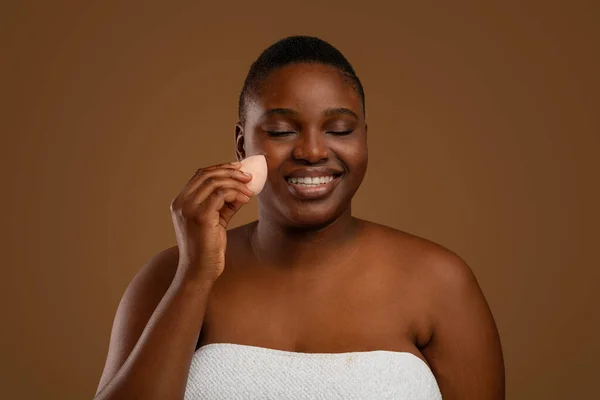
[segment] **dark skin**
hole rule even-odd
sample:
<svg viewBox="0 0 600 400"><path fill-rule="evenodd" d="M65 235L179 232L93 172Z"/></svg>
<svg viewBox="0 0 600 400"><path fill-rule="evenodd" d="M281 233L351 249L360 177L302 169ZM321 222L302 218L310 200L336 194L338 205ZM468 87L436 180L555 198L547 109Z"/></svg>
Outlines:
<svg viewBox="0 0 600 400"><path fill-rule="evenodd" d="M363 180L367 166L367 127L360 97L348 79L338 69L318 64L296 64L281 68L270 74L247 104L246 119L235 126L237 160L257 154L266 155L269 171L266 186L258 196L259 220L228 231L224 271L211 287L196 348L209 343L235 343L296 352L325 353L383 350L411 353L423 360L434 373L444 399L504 399L504 364L499 336L493 317L472 271L460 257L440 245L402 231L352 217L351 200ZM104 386L130 353L177 272L178 250L176 246L161 253L141 271L122 301L133 304L131 313L122 305L123 334L116 335L99 388ZM315 200L297 199L287 188L285 176L291 169L311 166L329 166L343 171L339 184L326 198Z"/></svg>
<svg viewBox="0 0 600 400"><path fill-rule="evenodd" d="M363 179L367 164L367 127L360 97L346 78L334 68L322 65L300 64L285 67L273 73L262 83L261 92L248 105L246 122L236 126L237 158L241 159L256 154L264 154L268 160L268 182L259 196L259 220L230 231L227 266L213 289L205 317L200 345L221 342L244 344L291 351L333 353L382 349L412 353L427 363L434 373L444 399L504 399L504 365L499 337L491 312L471 270L456 254L430 241L387 227L351 216L351 199ZM285 187L284 174L290 168L314 165L335 166L344 170L340 184L328 199L314 201L296 200ZM275 137L268 132L289 132ZM333 132L352 131L344 136Z"/></svg>

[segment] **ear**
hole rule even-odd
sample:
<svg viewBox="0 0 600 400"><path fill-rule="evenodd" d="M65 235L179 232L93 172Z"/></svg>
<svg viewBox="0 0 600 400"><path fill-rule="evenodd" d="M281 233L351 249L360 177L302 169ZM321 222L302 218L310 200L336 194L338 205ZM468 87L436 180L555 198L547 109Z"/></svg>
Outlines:
<svg viewBox="0 0 600 400"><path fill-rule="evenodd" d="M236 154L237 161L240 161L246 158L245 141L244 132L244 128L240 122L236 123L235 132Z"/></svg>

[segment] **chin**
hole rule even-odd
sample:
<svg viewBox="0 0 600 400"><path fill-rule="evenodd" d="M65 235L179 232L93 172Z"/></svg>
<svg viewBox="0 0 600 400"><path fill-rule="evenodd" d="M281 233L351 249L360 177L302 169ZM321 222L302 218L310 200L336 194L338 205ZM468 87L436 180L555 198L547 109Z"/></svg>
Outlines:
<svg viewBox="0 0 600 400"><path fill-rule="evenodd" d="M284 209L283 217L288 220L291 226L295 227L308 229L309 228L321 228L330 224L338 218L344 211L346 207L341 207L337 208L327 204L319 205L313 202L308 202L303 205L296 205L285 210Z"/></svg>
<svg viewBox="0 0 600 400"><path fill-rule="evenodd" d="M292 228L313 229L324 227L332 223L350 207L351 199L347 192L340 192L322 199L308 200L299 200L291 196L286 192L281 196L267 184L259 196L259 214L266 218L272 217L281 224L286 225Z"/></svg>

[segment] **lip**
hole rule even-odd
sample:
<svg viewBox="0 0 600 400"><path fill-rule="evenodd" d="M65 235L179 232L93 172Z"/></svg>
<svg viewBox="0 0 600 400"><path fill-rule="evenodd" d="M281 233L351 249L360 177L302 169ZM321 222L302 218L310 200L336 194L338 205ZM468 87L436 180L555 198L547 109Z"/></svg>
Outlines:
<svg viewBox="0 0 600 400"><path fill-rule="evenodd" d="M313 186L315 187L303 186L296 184L290 183L286 178L285 181L288 189L293 196L300 199L308 199L312 200L327 197L335 188L338 184L340 180L342 175L338 174L329 173L325 175L298 175L301 176L321 176L334 175L335 177L333 180L324 184Z"/></svg>

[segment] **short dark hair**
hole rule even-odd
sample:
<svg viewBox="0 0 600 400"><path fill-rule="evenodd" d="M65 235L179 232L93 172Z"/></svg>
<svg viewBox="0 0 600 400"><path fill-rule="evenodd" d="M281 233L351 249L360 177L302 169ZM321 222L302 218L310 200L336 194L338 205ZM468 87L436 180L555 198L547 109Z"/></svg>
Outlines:
<svg viewBox="0 0 600 400"><path fill-rule="evenodd" d="M316 37L306 36L290 36L273 44L262 52L255 62L251 65L239 98L238 115L240 122L245 122L245 116L247 99L258 89L262 81L273 71L286 65L305 62L310 63L318 63L335 67L348 77L362 100L363 113L365 109L365 97L363 87L352 66L339 50L327 42Z"/></svg>

